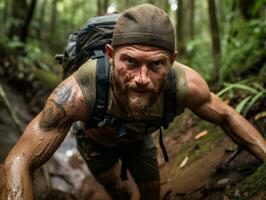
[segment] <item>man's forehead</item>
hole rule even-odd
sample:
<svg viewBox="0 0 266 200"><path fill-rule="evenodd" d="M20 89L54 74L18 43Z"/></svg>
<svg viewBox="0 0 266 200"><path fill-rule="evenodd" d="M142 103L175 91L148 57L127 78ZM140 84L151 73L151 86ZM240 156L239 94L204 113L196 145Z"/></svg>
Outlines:
<svg viewBox="0 0 266 200"><path fill-rule="evenodd" d="M140 51L141 52L150 52L162 55L167 55L167 56L171 54L167 51L161 48L155 46L147 45L139 45L133 44L131 45L125 45L118 47L115 48L115 51L119 51L121 53L132 53L136 52L136 53Z"/></svg>

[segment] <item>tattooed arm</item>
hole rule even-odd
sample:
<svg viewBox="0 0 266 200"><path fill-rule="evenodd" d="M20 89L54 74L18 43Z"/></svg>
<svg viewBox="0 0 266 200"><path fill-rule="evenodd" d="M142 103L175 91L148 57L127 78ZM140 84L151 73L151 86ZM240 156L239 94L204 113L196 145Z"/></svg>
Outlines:
<svg viewBox="0 0 266 200"><path fill-rule="evenodd" d="M57 87L49 97L43 109L29 124L26 128L23 134L8 156L4 163L3 168L4 172L0 181L2 185L0 188L1 194L1 199L24 200L29 200L33 199L32 184L33 173L35 169L39 167L48 160L60 145L70 128L73 122L79 120L84 120L87 115L88 111L84 98L78 84L73 76L70 76Z"/></svg>

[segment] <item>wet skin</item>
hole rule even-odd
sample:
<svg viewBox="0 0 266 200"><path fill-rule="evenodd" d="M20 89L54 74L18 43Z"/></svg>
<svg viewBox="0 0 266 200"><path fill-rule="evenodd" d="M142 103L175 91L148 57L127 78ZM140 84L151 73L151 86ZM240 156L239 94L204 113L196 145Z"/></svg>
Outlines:
<svg viewBox="0 0 266 200"><path fill-rule="evenodd" d="M65 137L73 121L84 120L88 111L84 98L80 89L73 76L71 76L59 85L49 97L42 111L29 123L20 139L9 154L3 166L3 171L1 174L2 178L0 182L0 199L24 200L29 200L33 199L32 184L33 173L35 169L39 167L49 159L59 146Z"/></svg>
<svg viewBox="0 0 266 200"><path fill-rule="evenodd" d="M106 45L106 52L109 57L109 61L113 66L112 80L114 85L113 88L116 99L119 105L122 105L132 118L138 119L143 116L148 107L152 105L156 100L163 88L167 74L175 59L177 53L171 54L164 50L155 47L135 45L125 46L119 47L114 50L110 45Z"/></svg>
<svg viewBox="0 0 266 200"><path fill-rule="evenodd" d="M28 125L23 134L6 159L3 165L0 183L1 199L12 199L29 200L33 199L32 184L32 176L35 169L39 167L49 159L59 146L65 137L73 121L85 121L90 111L80 88L75 79L74 76L70 76L59 85L49 97L43 109ZM113 77L115 98L129 113L133 117L138 118L141 113L151 105L163 86L165 77L172 63L175 58L175 54L172 55L162 50L145 46L138 46L132 45L120 47L114 51L111 46L107 45L106 48L110 63L114 65ZM221 126L230 137L238 144L242 146L262 160L266 161L266 142L252 125L234 110L214 94L210 92L207 84L197 72L186 66L181 66L185 71L189 87L187 102L187 107L202 118ZM139 183L140 192L143 192L142 199L149 199L149 195L154 199L159 199L159 180L143 184ZM114 178L115 174L111 168L109 171L96 178L104 184Z"/></svg>

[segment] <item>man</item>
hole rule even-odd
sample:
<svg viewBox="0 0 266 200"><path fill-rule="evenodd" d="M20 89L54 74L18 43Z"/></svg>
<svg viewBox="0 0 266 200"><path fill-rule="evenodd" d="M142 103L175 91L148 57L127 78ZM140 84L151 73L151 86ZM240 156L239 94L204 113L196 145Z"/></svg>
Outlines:
<svg viewBox="0 0 266 200"><path fill-rule="evenodd" d="M176 76L176 88L183 90L184 97L179 97L177 92L177 111L181 106L183 100L186 107L202 118L221 126L226 133L238 144L242 146L262 160L266 160L266 142L251 124L209 90L208 86L201 76L192 69L176 62L175 39L173 27L166 13L151 4L143 4L126 10L119 18L114 30L112 45L106 45L106 52L109 62L112 66L111 78L112 82L110 87L107 114L114 117L125 120L126 133L118 134L118 128L111 125L105 125L99 128L91 128L89 124L85 124L93 113L96 97L95 73L96 69L95 60L89 60L76 72L61 83L49 97L42 111L29 123L22 136L9 154L4 164L5 176L5 185L2 189L2 199L23 199L28 200L32 199L32 176L35 169L45 163L52 155L66 136L73 122L79 121L79 125L83 129L78 129L77 134L78 147L88 166L99 182L103 184L113 199L130 199L130 194L124 186L117 170L118 159L122 159L135 180L139 188L141 199L160 199L160 182L158 165L156 157L156 149L149 135L155 129L145 126L144 120L163 117L163 101L169 100L162 97L167 75L172 66Z"/></svg>

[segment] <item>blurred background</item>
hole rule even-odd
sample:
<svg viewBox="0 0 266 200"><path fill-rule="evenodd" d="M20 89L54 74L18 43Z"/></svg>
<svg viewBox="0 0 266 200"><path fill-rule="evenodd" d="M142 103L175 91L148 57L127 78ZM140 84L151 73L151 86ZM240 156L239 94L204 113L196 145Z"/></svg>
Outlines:
<svg viewBox="0 0 266 200"><path fill-rule="evenodd" d="M266 0L261 0L135 0L7 0L0 0L0 163L4 161L5 157L17 140L28 122L40 111L48 95L62 79L62 66L56 62L55 55L63 53L70 33L74 32L84 25L89 18L107 13L120 12L134 5L147 2L155 5L165 10L169 15L176 30L176 47L178 51L177 61L194 68L205 78L214 92L248 119L265 137L266 134ZM170 192L178 199L201 199L213 191L225 192L227 188L239 183L256 170L259 162L253 157L246 159L246 154L239 157L235 163L230 160L231 153L237 149L221 132L218 128L201 121L187 111L177 120L182 126L177 127L173 124L166 133L166 142L170 150L170 155L174 161L168 167L162 164L162 186L166 199ZM76 150L74 137L70 135L61 148L47 165L38 171L36 189L36 199L104 199L108 198L99 185L95 190L87 186L96 184ZM217 151L222 153L221 147L232 165L223 175L219 174L202 182L193 180L181 187L178 179L184 179L198 170L189 169L182 174L183 166L175 168L180 164L190 162L190 167L196 166L195 162L213 161L217 164L207 169L206 174L200 174L202 178L211 176L211 172L216 171L224 158L220 156L218 160L214 156L208 157L210 153L217 156ZM231 170L245 165L244 172L230 178ZM207 186L215 183L219 185L215 189L209 190ZM259 189L251 195L260 195L263 189ZM241 189L239 189L240 200L242 198ZM194 139L199 134L202 139ZM219 146L225 140L225 145ZM185 177L178 177L180 173ZM265 176L262 183L266 181ZM266 186L259 184L262 188Z"/></svg>

